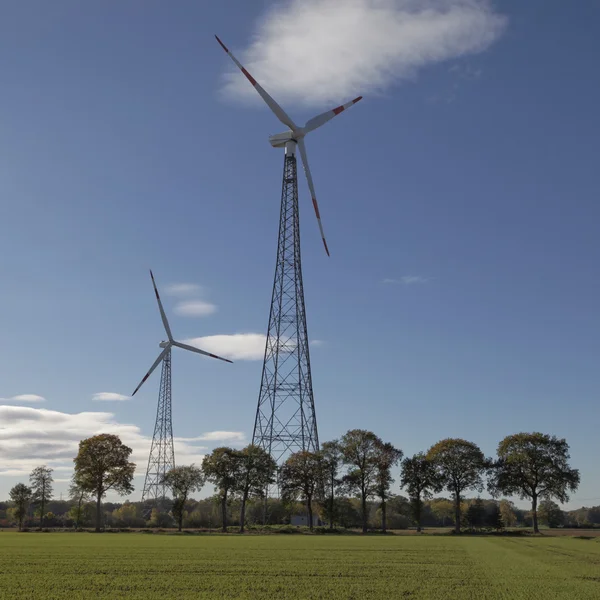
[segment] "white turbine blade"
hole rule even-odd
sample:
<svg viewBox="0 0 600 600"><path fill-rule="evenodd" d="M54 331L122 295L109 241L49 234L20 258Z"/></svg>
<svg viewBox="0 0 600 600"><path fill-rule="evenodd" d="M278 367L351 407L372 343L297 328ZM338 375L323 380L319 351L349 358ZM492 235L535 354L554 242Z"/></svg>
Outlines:
<svg viewBox="0 0 600 600"><path fill-rule="evenodd" d="M316 198L313 181L308 162L304 139L299 139L297 143L300 153L304 169L312 199L314 209L325 250L328 256L330 256L321 221L319 207Z"/></svg>
<svg viewBox="0 0 600 600"><path fill-rule="evenodd" d="M232 361L199 349L195 347L175 341L173 341L173 345L180 348L197 353L211 357L217 359L230 363L234 362Z"/></svg>
<svg viewBox="0 0 600 600"><path fill-rule="evenodd" d="M160 312L163 324L169 340L172 341L173 338L169 324L164 310L162 304L157 288L153 275L152 271L150 270L151 277Z"/></svg>
<svg viewBox="0 0 600 600"><path fill-rule="evenodd" d="M294 130L298 129L292 120L278 104L256 81L252 76L235 57L228 49L219 38L219 37L215 35L216 39L225 51L254 87L258 93L263 99L280 121L291 129Z"/></svg>
<svg viewBox="0 0 600 600"><path fill-rule="evenodd" d="M363 96L359 96L353 100L332 110L323 113L309 120L304 127L303 130L307 133L316 129L335 117L336 116L361 100Z"/></svg>
<svg viewBox="0 0 600 600"><path fill-rule="evenodd" d="M136 393L163 359L166 354L170 348L168 345L160 354L147 373L133 392L132 396L134 396Z"/></svg>

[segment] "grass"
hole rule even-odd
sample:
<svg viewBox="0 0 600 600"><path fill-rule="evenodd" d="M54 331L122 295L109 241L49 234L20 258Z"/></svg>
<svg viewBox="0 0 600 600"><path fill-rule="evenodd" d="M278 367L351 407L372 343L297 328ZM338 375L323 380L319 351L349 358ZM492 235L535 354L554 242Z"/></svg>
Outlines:
<svg viewBox="0 0 600 600"><path fill-rule="evenodd" d="M440 600L487 599L596 599L600 597L600 539L579 539L566 537L344 536L239 536L52 533L47 534L0 532L0 598L13 600L144 599L275 599L280 600L303 599L350 600L403 598Z"/></svg>

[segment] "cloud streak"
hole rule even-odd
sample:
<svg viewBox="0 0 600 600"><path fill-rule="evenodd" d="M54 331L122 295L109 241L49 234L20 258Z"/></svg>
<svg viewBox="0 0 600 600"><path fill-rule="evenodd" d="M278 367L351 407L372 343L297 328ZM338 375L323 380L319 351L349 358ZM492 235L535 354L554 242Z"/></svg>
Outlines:
<svg viewBox="0 0 600 600"><path fill-rule="evenodd" d="M421 69L437 63L484 51L501 36L507 25L507 18L495 12L488 0L291 0L273 6L258 24L253 40L244 51L233 50L260 84L281 103L292 102L309 106L344 100L362 94L381 93L391 86L413 77ZM230 99L260 101L256 93L234 66L224 77L222 92Z"/></svg>
<svg viewBox="0 0 600 600"><path fill-rule="evenodd" d="M0 398L0 401L7 402L5 401L12 402L38 403L46 402L46 398L42 396L34 394L20 394L22 395L17 395L10 398Z"/></svg>
<svg viewBox="0 0 600 600"><path fill-rule="evenodd" d="M405 286L424 284L429 282L429 278L421 276L407 275L408 276L403 276L398 279L396 278L386 278L382 280L382 283L387 284L394 284L407 285Z"/></svg>
<svg viewBox="0 0 600 600"><path fill-rule="evenodd" d="M242 334L219 335L206 336L188 339L184 342L204 350L232 360L262 360L264 356L266 340L266 335L257 333L240 333Z"/></svg>
<svg viewBox="0 0 600 600"><path fill-rule="evenodd" d="M180 283L178 284L173 284L166 286L165 293L171 296L186 296L192 294L200 293L202 289L200 285L189 283Z"/></svg>
<svg viewBox="0 0 600 600"><path fill-rule="evenodd" d="M208 302L200 300L190 300L186 301L180 302L175 306L174 311L178 316L195 317L199 317L208 316L215 313L217 310L217 306Z"/></svg>
<svg viewBox="0 0 600 600"><path fill-rule="evenodd" d="M142 434L140 428L135 425L117 422L113 413L105 412L84 412L72 414L32 407L0 405L0 475L27 475L34 467L45 464L67 475L72 471L73 459L77 455L79 440L101 433L110 433L118 435L124 443L133 449L132 460L137 464L136 475L144 475L152 438ZM245 444L245 435L241 432L221 431L205 432L196 438L174 438L175 452L178 464L200 464L208 446L196 442L205 442L213 447L222 443L241 445Z"/></svg>
<svg viewBox="0 0 600 600"><path fill-rule="evenodd" d="M100 392L102 393L97 393L93 395L92 400L95 401L126 401L131 399L131 396L128 396L116 393L110 392Z"/></svg>

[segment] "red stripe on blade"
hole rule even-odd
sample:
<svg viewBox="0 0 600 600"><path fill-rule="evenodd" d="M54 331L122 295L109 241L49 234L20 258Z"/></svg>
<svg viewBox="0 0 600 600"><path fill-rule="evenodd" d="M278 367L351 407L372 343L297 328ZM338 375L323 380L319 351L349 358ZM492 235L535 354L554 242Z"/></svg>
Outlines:
<svg viewBox="0 0 600 600"><path fill-rule="evenodd" d="M215 35L215 37L224 50L228 53L229 53L228 49L219 38L219 37Z"/></svg>
<svg viewBox="0 0 600 600"><path fill-rule="evenodd" d="M361 100L364 97L360 96L355 99L354 99L352 103L354 104Z"/></svg>
<svg viewBox="0 0 600 600"><path fill-rule="evenodd" d="M255 79L249 73L245 68L242 68L242 71L247 78L251 83L254 87L257 83Z"/></svg>
<svg viewBox="0 0 600 600"><path fill-rule="evenodd" d="M329 252L326 240L323 237L323 241L326 252L328 256L330 256L330 252Z"/></svg>
<svg viewBox="0 0 600 600"><path fill-rule="evenodd" d="M312 200L315 212L318 219L320 219L320 215L317 203L315 198L312 198Z"/></svg>
<svg viewBox="0 0 600 600"><path fill-rule="evenodd" d="M340 106L334 109L333 110L334 114L337 115L344 111L344 106Z"/></svg>

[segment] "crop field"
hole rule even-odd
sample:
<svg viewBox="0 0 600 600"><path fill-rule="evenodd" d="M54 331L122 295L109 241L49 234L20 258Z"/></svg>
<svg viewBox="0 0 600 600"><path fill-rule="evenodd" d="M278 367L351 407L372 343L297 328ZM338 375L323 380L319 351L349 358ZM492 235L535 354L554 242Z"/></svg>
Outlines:
<svg viewBox="0 0 600 600"><path fill-rule="evenodd" d="M260 536L181 535L62 533L28 533L0 532L0 598L9 600L40 599L57 600L172 599L327 599L491 599L600 599L600 538L586 539L559 537L351 536L266 535Z"/></svg>

